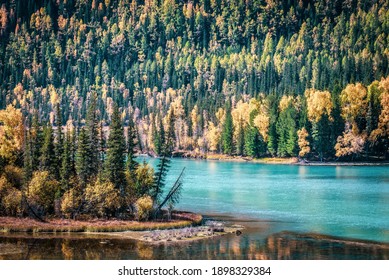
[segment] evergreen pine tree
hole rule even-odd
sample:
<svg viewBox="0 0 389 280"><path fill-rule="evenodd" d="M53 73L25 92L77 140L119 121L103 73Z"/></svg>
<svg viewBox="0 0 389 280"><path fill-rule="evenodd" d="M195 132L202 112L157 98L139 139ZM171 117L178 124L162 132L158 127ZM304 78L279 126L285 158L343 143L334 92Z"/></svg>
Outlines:
<svg viewBox="0 0 389 280"><path fill-rule="evenodd" d="M44 141L41 149L40 158L40 169L43 170L48 171L52 176L56 176L57 172L55 148L54 143L54 139L52 126L49 124L43 128L43 135Z"/></svg>
<svg viewBox="0 0 389 280"><path fill-rule="evenodd" d="M239 156L244 154L244 146L245 140L244 142L245 137L244 132L245 132L243 126L243 122L244 121L240 120L240 123L238 127L237 135L236 148L236 152Z"/></svg>
<svg viewBox="0 0 389 280"><path fill-rule="evenodd" d="M61 193L66 192L69 188L70 184L69 183L69 178L70 180L72 174L71 169L71 138L69 132L67 132L65 136L63 151L62 158L60 173L61 181Z"/></svg>
<svg viewBox="0 0 389 280"><path fill-rule="evenodd" d="M135 150L137 138L137 135L135 125L132 120L132 118L130 118L129 125L127 131L127 170L131 172L135 171L136 167L138 166L138 162L135 160L136 156L135 155L136 151Z"/></svg>
<svg viewBox="0 0 389 280"><path fill-rule="evenodd" d="M58 103L56 107L56 120L55 118L56 131L55 136L56 134L55 141L55 150L56 160L55 165L56 169L55 176L57 180L61 180L60 171L62 163L63 148L64 144L63 138L62 127L62 118L61 111L59 103Z"/></svg>
<svg viewBox="0 0 389 280"><path fill-rule="evenodd" d="M223 153L230 155L232 155L233 151L233 123L230 108L227 108L226 113L226 117L222 132L222 147Z"/></svg>
<svg viewBox="0 0 389 280"><path fill-rule="evenodd" d="M84 128L81 128L81 130L78 137L77 146L77 150L75 160L75 164L76 170L79 180L80 184L84 188L89 181L90 176L89 175L89 169L88 164L89 150L88 139Z"/></svg>
<svg viewBox="0 0 389 280"><path fill-rule="evenodd" d="M258 130L250 125L249 124L246 128L244 135L244 148L245 154L251 157L257 158L260 157L260 153L262 142L261 144L260 135L258 131Z"/></svg>
<svg viewBox="0 0 389 280"><path fill-rule="evenodd" d="M99 151L97 147L99 147L98 126L98 122L96 108L97 104L96 103L96 97L94 93L92 93L87 112L86 119L85 132L87 136L87 141L88 151L89 151L86 158L88 171L87 170L88 177L93 178L91 177L96 177L99 171Z"/></svg>
<svg viewBox="0 0 389 280"><path fill-rule="evenodd" d="M35 171L40 167L40 158L43 142L43 135L42 130L39 123L37 114L34 114L32 122L32 125L30 133L31 147L31 154L32 170Z"/></svg>
<svg viewBox="0 0 389 280"><path fill-rule="evenodd" d="M32 157L30 133L31 132L27 131L24 133L26 134L25 138L24 157L24 181L25 185L31 180L33 171L32 164Z"/></svg>
<svg viewBox="0 0 389 280"><path fill-rule="evenodd" d="M162 152L163 156L171 157L174 150L175 140L176 140L174 128L175 120L174 114L174 110L172 107L171 110L169 110L167 117L167 123L168 125L166 133L166 138L164 142L164 146Z"/></svg>
<svg viewBox="0 0 389 280"><path fill-rule="evenodd" d="M162 154L163 144L165 141L165 134L164 127L162 122L162 118L159 114L158 119L158 131L155 127L155 125L153 122L152 127L153 125L152 130L153 128L155 132L154 143L155 151L157 155L161 155Z"/></svg>
<svg viewBox="0 0 389 280"><path fill-rule="evenodd" d="M124 195L125 187L126 183L125 172L125 156L127 151L126 146L123 128L121 120L119 111L117 106L115 103L113 110L113 112L110 125L108 141L107 142L107 149L105 165L105 178L109 181L113 183L115 187L119 189L122 195Z"/></svg>

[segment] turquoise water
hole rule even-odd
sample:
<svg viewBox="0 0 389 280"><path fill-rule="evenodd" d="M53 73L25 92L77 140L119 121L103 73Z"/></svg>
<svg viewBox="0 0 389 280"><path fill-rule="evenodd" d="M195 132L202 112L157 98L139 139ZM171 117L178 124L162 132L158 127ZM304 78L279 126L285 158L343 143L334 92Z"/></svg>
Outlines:
<svg viewBox="0 0 389 280"><path fill-rule="evenodd" d="M262 236L286 230L307 233L316 233L345 238L353 238L385 242L389 242L389 166L307 166L285 165L271 165L242 162L228 162L173 159L168 181L172 184L182 168L186 167L182 197L177 209L192 211L207 214L229 216L239 219L247 219L265 221L266 226ZM152 165L156 166L157 160L146 158Z"/></svg>

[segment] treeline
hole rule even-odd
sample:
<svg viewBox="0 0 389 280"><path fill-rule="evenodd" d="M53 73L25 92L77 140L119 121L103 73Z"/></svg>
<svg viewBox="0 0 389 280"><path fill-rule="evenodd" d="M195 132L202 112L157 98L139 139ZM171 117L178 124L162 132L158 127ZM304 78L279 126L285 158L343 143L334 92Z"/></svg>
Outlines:
<svg viewBox="0 0 389 280"><path fill-rule="evenodd" d="M55 128L49 123L40 123L36 114L29 125L20 110L9 104L5 110L0 111L0 215L17 216L28 215L41 220L48 216L75 218L80 216L89 217L107 217L147 219L160 217L162 207L167 206L170 212L178 201L182 185L182 172L170 189L165 191L165 178L168 172L173 143L168 133L162 145L162 156L155 172L153 168L144 162L140 164L135 158L136 136L134 126L127 127L125 136L118 108L114 106L108 132L101 126L96 113L96 99L92 98L89 104L85 126L76 128L71 126L62 127L61 111L59 106L56 107Z"/></svg>

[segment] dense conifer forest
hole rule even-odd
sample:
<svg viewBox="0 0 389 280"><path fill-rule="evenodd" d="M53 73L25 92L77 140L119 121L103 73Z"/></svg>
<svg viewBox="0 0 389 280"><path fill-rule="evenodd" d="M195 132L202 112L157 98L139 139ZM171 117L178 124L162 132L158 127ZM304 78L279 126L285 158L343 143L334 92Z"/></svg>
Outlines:
<svg viewBox="0 0 389 280"><path fill-rule="evenodd" d="M383 160L389 157L389 2L384 0L310 1L282 0L200 0L144 0L46 0L34 1L0 0L0 196L2 200L0 212L10 215L20 214L22 205L39 218L46 213L60 213L70 216L83 212L98 216L121 215L129 210L127 205L138 205L138 209L145 209L144 217L164 203L173 207L181 186L181 175L164 200L161 196L170 156L176 152L202 157L212 153L252 157L297 157L312 160ZM134 159L137 152L163 156L155 174L147 164L138 164Z"/></svg>

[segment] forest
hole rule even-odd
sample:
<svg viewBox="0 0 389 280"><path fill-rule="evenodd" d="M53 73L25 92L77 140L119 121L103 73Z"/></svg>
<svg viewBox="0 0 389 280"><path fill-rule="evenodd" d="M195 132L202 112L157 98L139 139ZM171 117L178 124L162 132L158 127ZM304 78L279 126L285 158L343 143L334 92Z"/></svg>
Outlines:
<svg viewBox="0 0 389 280"><path fill-rule="evenodd" d="M312 1L236 0L132 0L42 0L34 1L0 0L0 196L2 200L0 212L13 216L22 211L20 201L28 201L25 206L38 215L60 212L70 217L81 212L97 216L124 215L128 210L125 205L145 204L145 218L156 201L173 206L177 200L181 184L181 175L165 200L161 196L170 156L183 154L200 158L214 153L253 158L272 157L297 157L302 160L325 161L371 161L388 160L389 151L389 2L385 0ZM139 164L135 159L136 153L162 157L156 172L146 164Z"/></svg>

